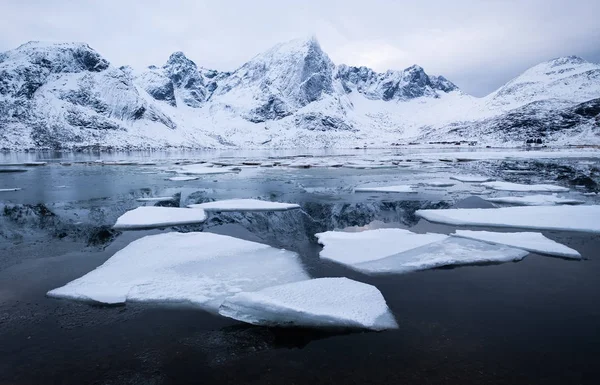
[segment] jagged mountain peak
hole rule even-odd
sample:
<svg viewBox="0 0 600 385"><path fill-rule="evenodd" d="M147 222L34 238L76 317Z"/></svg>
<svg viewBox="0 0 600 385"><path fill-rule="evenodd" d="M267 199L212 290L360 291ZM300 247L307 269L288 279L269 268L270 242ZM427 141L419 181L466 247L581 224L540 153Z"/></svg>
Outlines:
<svg viewBox="0 0 600 385"><path fill-rule="evenodd" d="M590 63L589 62L582 58L578 56L574 55L569 55L571 56L567 56L555 58L552 59L547 62L551 66L553 67L565 65L575 65L579 64Z"/></svg>

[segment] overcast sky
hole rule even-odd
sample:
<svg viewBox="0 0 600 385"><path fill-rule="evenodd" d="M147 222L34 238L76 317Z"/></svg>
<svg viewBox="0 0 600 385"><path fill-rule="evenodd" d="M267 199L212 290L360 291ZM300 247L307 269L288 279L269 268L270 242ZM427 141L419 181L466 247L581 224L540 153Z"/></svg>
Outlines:
<svg viewBox="0 0 600 385"><path fill-rule="evenodd" d="M315 34L322 46L336 64L365 65L380 71L405 68L418 63L430 74L441 74L453 81L465 91L480 96L485 95L532 65L554 57L574 54L595 62L600 62L600 0L426 0L422 1L362 0L307 0L303 1L269 0L97 0L0 0L0 51L12 49L29 40L86 42L115 65L130 64L137 67L164 63L173 51L182 51L200 66L224 70L233 70L258 53L279 42Z"/></svg>

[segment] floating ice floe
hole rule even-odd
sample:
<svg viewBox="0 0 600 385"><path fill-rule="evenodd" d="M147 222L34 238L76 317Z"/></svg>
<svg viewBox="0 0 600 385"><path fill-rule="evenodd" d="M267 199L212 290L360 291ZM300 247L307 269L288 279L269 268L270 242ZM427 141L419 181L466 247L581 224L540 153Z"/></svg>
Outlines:
<svg viewBox="0 0 600 385"><path fill-rule="evenodd" d="M0 188L0 192L14 192L22 190L22 188Z"/></svg>
<svg viewBox="0 0 600 385"><path fill-rule="evenodd" d="M416 215L429 221L454 225L465 225L526 228L546 230L555 230L578 231L600 233L600 205L581 205L579 206L538 206L510 207L487 209L465 209L417 210Z"/></svg>
<svg viewBox="0 0 600 385"><path fill-rule="evenodd" d="M113 304L130 301L147 302L176 302L192 304L215 313L226 297L244 291L253 291L276 285L309 279L296 253L227 236L208 233L178 233L174 232L143 237L135 241L116 253L102 265L89 273L61 287L48 292L48 296Z"/></svg>
<svg viewBox="0 0 600 385"><path fill-rule="evenodd" d="M137 199L138 202L157 202L172 201L175 199L171 196L169 197L142 197Z"/></svg>
<svg viewBox="0 0 600 385"><path fill-rule="evenodd" d="M344 242L339 239L334 242L324 240L319 242L326 245L320 255L321 258L333 260L354 270L367 274L398 274L446 266L482 263L495 263L520 260L529 253L527 251L510 247L458 238L451 238L442 234L416 234L406 230L406 233L399 237L388 233L387 244L396 243L400 251L395 253L391 248L385 252L380 252L379 245L375 242L362 241L363 247L360 254L353 249L358 247L358 242ZM418 240L422 242L413 242L410 242L414 240ZM328 244L335 248L327 248Z"/></svg>
<svg viewBox="0 0 600 385"><path fill-rule="evenodd" d="M289 327L335 328L381 330L397 328L396 320L388 307L382 294L376 287L345 278L321 278L270 287L254 292L244 292L225 299L219 310L221 315L244 322L257 325Z"/></svg>
<svg viewBox="0 0 600 385"><path fill-rule="evenodd" d="M493 181L495 179L491 178L482 176L464 175L460 175L456 176L450 176L450 179L468 183L480 183Z"/></svg>
<svg viewBox="0 0 600 385"><path fill-rule="evenodd" d="M522 249L531 252L568 258L581 259L580 253L573 249L552 240L540 233L530 232L517 232L511 233L464 230L457 230L453 236L481 241L495 244L499 244Z"/></svg>
<svg viewBox="0 0 600 385"><path fill-rule="evenodd" d="M180 174L199 175L209 175L216 174L233 173L237 172L234 169L225 167L208 167L207 164L191 164L189 165L185 165L179 168L171 171L176 172Z"/></svg>
<svg viewBox="0 0 600 385"><path fill-rule="evenodd" d="M168 178L168 180L173 181L185 181L198 180L199 178L200 177L186 176L175 176L177 177L172 177Z"/></svg>
<svg viewBox="0 0 600 385"><path fill-rule="evenodd" d="M434 233L420 234L414 233L408 230L400 229L378 229L359 232L353 232L331 231L315 234L318 240L324 247L320 254L320 258L325 259L344 264L355 264L383 258L434 242L446 239L447 235Z"/></svg>
<svg viewBox="0 0 600 385"><path fill-rule="evenodd" d="M395 185L397 186L375 187L358 187L353 190L356 192L370 192L393 193L408 193L417 192L409 185Z"/></svg>
<svg viewBox="0 0 600 385"><path fill-rule="evenodd" d="M159 207L152 206L145 206L131 210L120 216L117 220L113 228L119 230L132 230L158 228L162 228L172 226L196 224L203 223L206 219L206 213L202 210L196 210L185 208Z"/></svg>
<svg viewBox="0 0 600 385"><path fill-rule="evenodd" d="M564 187L546 184L521 184L506 182L499 182L490 182L482 183L482 186L496 190L504 191L527 192L566 192L570 190Z"/></svg>
<svg viewBox="0 0 600 385"><path fill-rule="evenodd" d="M397 166L392 164L387 164L365 163L347 163L349 164L345 164L342 166L346 168L357 169L386 169L397 168Z"/></svg>
<svg viewBox="0 0 600 385"><path fill-rule="evenodd" d="M282 211L301 208L298 204L275 202L252 199L232 199L228 200L224 200L188 205L189 208L198 209L202 209L206 211L222 212L235 211Z"/></svg>
<svg viewBox="0 0 600 385"><path fill-rule="evenodd" d="M503 203L516 205L531 206L547 206L565 204L573 205L578 204L582 204L586 202L574 199L565 198L561 198L554 195L532 195L530 196L516 197L512 196L506 197L501 197L483 198L489 202L498 203Z"/></svg>

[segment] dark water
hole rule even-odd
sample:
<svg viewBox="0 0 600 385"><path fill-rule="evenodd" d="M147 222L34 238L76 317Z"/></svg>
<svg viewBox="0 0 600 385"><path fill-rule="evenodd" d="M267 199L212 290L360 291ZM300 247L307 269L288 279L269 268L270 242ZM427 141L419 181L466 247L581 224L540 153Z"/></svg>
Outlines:
<svg viewBox="0 0 600 385"><path fill-rule="evenodd" d="M420 189L418 194L352 194L352 188L363 183L402 184L444 177L454 173L478 173L495 176L511 166L505 162L470 162L452 165L452 169L383 169L379 170L323 169L291 170L249 168L236 175L216 175L185 183L165 180L169 173L143 174L174 160L164 159L156 166L51 165L30 168L24 173L0 174L0 187L24 187L23 191L0 195L3 212L0 221L0 384L332 384L595 384L600 374L600 235L562 232L543 232L548 237L580 251L585 260L576 261L531 254L519 263L440 269L396 276L370 277L319 260L314 232L357 226L410 228L415 231L453 232L454 227L427 223L414 217L415 209L430 207L485 207L490 205L460 186L443 189ZM202 226L176 228L180 231L212 231L298 251L312 277L344 276L378 286L399 322L399 330L376 333L329 334L313 330L285 330L249 326L191 308L135 304L117 307L104 307L44 297L47 291L87 273L137 237L169 230L113 233L109 228L119 214L138 205L136 197L174 195L178 205L220 198L256 197L301 203L302 211L280 213L230 214L214 215ZM505 180L534 182L548 180L575 188L556 168L565 167L594 181L595 174L583 171L577 160L540 164L524 163L536 172L525 177L507 173ZM584 196L592 204L598 198Z"/></svg>

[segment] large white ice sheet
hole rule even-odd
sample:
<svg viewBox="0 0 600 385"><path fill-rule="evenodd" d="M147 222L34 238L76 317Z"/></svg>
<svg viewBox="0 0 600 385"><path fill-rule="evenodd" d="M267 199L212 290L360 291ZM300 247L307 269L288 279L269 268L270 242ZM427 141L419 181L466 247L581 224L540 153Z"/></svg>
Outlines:
<svg viewBox="0 0 600 385"><path fill-rule="evenodd" d="M511 207L488 209L453 209L431 210L417 210L415 214L429 221L454 225L467 225L524 228L536 229L578 231L600 233L600 205L581 205L579 206L541 206Z"/></svg>
<svg viewBox="0 0 600 385"><path fill-rule="evenodd" d="M383 258L405 251L447 238L447 235L431 233L423 234L419 234L403 229L378 229L359 232L351 232L331 231L315 234L318 240L324 247L320 254L321 258L344 264L355 264Z"/></svg>
<svg viewBox="0 0 600 385"><path fill-rule="evenodd" d="M256 292L248 292L240 293L226 299L219 309L219 314L241 321L257 325L292 327L342 328L381 330L397 328L397 324L381 293L376 287L345 278L322 278L270 287Z"/></svg>
<svg viewBox="0 0 600 385"><path fill-rule="evenodd" d="M456 230L454 236L459 237L487 242L495 244L500 244L518 248L532 252L562 257L568 258L581 259L580 253L573 249L552 240L540 233L530 232L511 232L509 233L497 232L461 230Z"/></svg>
<svg viewBox="0 0 600 385"><path fill-rule="evenodd" d="M447 266L516 261L520 260L527 255L528 251L509 247L453 237L448 239L432 243L381 259L347 266L353 269L368 274L398 274Z"/></svg>
<svg viewBox="0 0 600 385"><path fill-rule="evenodd" d="M244 291L253 291L276 285L309 279L295 253L248 241L227 236L208 233L171 233L149 236L136 240L114 255L102 265L89 273L59 288L49 291L49 296L106 303L122 303L127 301L176 302L190 303L211 311L216 311L225 297Z"/></svg>
<svg viewBox="0 0 600 385"><path fill-rule="evenodd" d="M409 185L395 185L397 186L375 187L359 187L354 189L355 192L372 192L395 193L408 193L417 192Z"/></svg>
<svg viewBox="0 0 600 385"><path fill-rule="evenodd" d="M152 206L138 207L138 208L129 211L119 217L116 222L113 228L119 230L128 230L157 228L181 225L198 224L206 221L206 215L204 211L185 208L159 207Z"/></svg>
<svg viewBox="0 0 600 385"><path fill-rule="evenodd" d="M224 212L231 211L282 211L301 208L296 204L276 202L266 201L254 199L231 199L229 200L223 200L198 204L193 204L188 206L189 208L198 209L202 209L206 211Z"/></svg>
<svg viewBox="0 0 600 385"><path fill-rule="evenodd" d="M490 182L482 183L483 186L496 190L504 191L527 192L566 192L570 190L564 187L546 184L521 184L506 182L496 181L498 182Z"/></svg>
<svg viewBox="0 0 600 385"><path fill-rule="evenodd" d="M582 204L586 202L574 199L564 198L558 197L554 195L529 195L531 196L515 197L513 196L501 197L483 198L486 200L495 203L503 203L516 205L531 206L547 206L565 204Z"/></svg>

